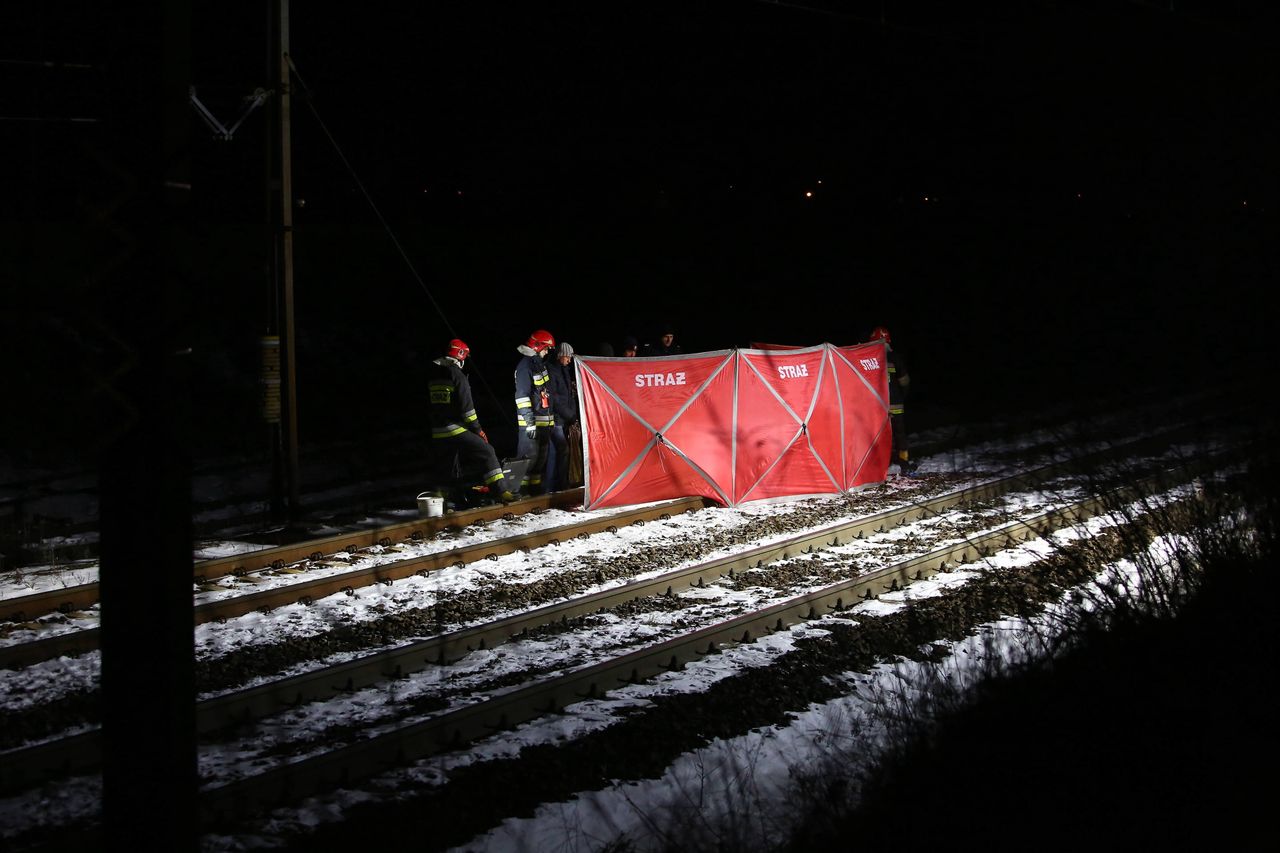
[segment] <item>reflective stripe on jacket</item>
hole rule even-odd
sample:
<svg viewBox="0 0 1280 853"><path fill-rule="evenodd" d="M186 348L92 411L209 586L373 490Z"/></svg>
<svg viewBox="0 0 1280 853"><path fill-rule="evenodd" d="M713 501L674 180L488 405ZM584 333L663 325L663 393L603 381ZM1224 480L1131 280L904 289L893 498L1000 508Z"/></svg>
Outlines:
<svg viewBox="0 0 1280 853"><path fill-rule="evenodd" d="M455 362L447 357L442 357L433 361L428 375L429 413L432 438L450 438L468 431L479 433L480 428L468 379Z"/></svg>
<svg viewBox="0 0 1280 853"><path fill-rule="evenodd" d="M542 357L537 355L525 355L516 366L514 377L517 425L520 429L530 425L541 426L551 426L555 423L550 401L549 373Z"/></svg>

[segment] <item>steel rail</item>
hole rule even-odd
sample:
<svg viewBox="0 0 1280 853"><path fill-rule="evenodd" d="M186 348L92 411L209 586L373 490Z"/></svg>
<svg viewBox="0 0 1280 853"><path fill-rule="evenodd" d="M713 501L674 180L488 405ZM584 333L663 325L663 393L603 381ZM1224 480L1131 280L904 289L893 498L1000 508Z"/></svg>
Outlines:
<svg viewBox="0 0 1280 853"><path fill-rule="evenodd" d="M368 529L346 532L308 541L281 545L261 550L195 562L195 582L203 582L226 575L239 575L270 568L278 568L307 559L316 560L328 555L381 545L386 546L398 541L429 538L446 529L493 522L547 509L581 509L583 502L583 489L579 488L524 499L505 505L496 505L460 510L435 518L423 517Z"/></svg>
<svg viewBox="0 0 1280 853"><path fill-rule="evenodd" d="M449 566L460 567L466 564L609 531L615 531L621 527L705 508L709 503L701 497L689 497L626 510L612 515L594 517L572 523L460 547L444 551L343 572L339 574L202 604L194 607L196 624L232 617L294 603L307 603L332 594L377 583L388 584L400 579L423 575Z"/></svg>
<svg viewBox="0 0 1280 853"><path fill-rule="evenodd" d="M193 607L193 620L196 625L297 603L308 604L327 596L379 583L386 584L411 576L420 576L450 566L458 567L481 560L583 537L629 525L705 508L709 502L699 496L677 499L559 526L349 571L201 604ZM64 655L82 654L99 648L100 628L86 628L38 640L0 648L0 668L19 668Z"/></svg>
<svg viewBox="0 0 1280 853"><path fill-rule="evenodd" d="M584 491L580 488L521 500L505 506L481 507L454 512L438 518L424 518L336 534L305 541L274 546L231 556L193 561L193 581L201 583L229 575L240 576L266 569L276 569L305 560L319 560L326 556L405 540L429 538L450 527L482 524L548 508L581 508ZM0 601L0 621L25 621L56 612L72 612L90 607L99 601L98 583L94 582L7 599Z"/></svg>

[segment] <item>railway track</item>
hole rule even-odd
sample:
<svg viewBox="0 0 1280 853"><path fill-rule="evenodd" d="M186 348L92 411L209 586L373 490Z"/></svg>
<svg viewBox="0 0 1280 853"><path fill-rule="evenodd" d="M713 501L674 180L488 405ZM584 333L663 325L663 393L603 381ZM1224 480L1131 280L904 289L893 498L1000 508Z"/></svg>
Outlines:
<svg viewBox="0 0 1280 853"><path fill-rule="evenodd" d="M483 524L509 513L528 513L550 508L581 507L581 489L575 489L521 501L506 508L493 507L460 512L441 519L417 519L372 527L360 525L341 534L298 542L274 544L233 556L193 561L193 580L198 584L205 584L228 575L243 577L272 568L278 570L304 561L317 562L327 556L343 552L352 553L378 544L389 545L400 540L430 538L447 527ZM0 599L0 623L34 620L49 614L83 611L98 600L97 583L69 584L54 590ZM918 453L941 453L964 445L978 428L972 425L947 427L919 444ZM1175 420L1182 420L1189 402L1178 403L1170 410L1170 401L1162 400L1147 406L1149 423L1160 423L1173 415ZM1041 430L1064 424L1063 413L1035 415L1027 424ZM269 534L260 531L250 538L266 539L282 536L280 532ZM91 523L85 520L79 527L88 530ZM215 471L227 476L227 471L216 467Z"/></svg>
<svg viewBox="0 0 1280 853"><path fill-rule="evenodd" d="M419 542L425 540L424 530L434 532L463 525L476 525L553 505L581 503L580 491L530 500L525 507L503 510L478 510L445 517L392 525L368 532L345 534L310 543L273 548L247 555L196 563L197 578L205 592L218 591L230 593L226 598L195 603L192 622L197 625L296 603L308 604L319 598L375 584L391 584L398 580L542 546L706 507L702 498L681 499L621 511L576 522L372 565L367 568L324 573L313 570L332 554L355 554L363 547L391 548L398 542ZM99 648L99 629L87 628L0 648L0 668L14 668L65 655L81 654ZM46 612L80 610L97 602L97 583L11 601L9 612L15 620L30 609ZM214 586L206 580L215 568L222 576L251 581L253 573L291 571L295 578L310 571L323 576L295 581L255 593ZM300 566L288 560L307 562L313 566Z"/></svg>
<svg viewBox="0 0 1280 853"><path fill-rule="evenodd" d="M304 562L316 563L339 553L349 554L376 546L389 547L398 542L430 539L444 531L477 525L553 508L581 508L583 491L576 489L521 500L503 507L494 506L464 510L437 518L423 518L349 531L305 541L265 547L230 556L193 561L193 583L203 586L228 576L242 578L269 570L279 570ZM94 582L0 600L0 621L24 621L55 612L83 611L99 601L99 584Z"/></svg>
<svg viewBox="0 0 1280 853"><path fill-rule="evenodd" d="M893 589L1098 512L1100 498L1061 507L907 559L894 562L817 590L550 678L359 741L231 782L208 785L200 798L210 820L321 790L338 780L360 779L399 763L430 755L624 683L677 667L719 645L740 642L848 606L859 598ZM198 706L200 732L209 735L292 708L382 683L404 679L424 669L457 662L476 649L490 649L548 625L562 624L642 598L673 595L770 564L833 548L943 514L956 507L971 506L1038 485L1061 473L1055 465L1036 471L936 495L921 502L843 521L732 555L690 565L356 659L331 667L206 700ZM58 775L92 772L97 765L97 732L92 732L5 754L0 789L17 791Z"/></svg>
<svg viewBox="0 0 1280 853"><path fill-rule="evenodd" d="M573 703L601 697L621 685L634 684L668 672L677 671L690 662L829 613L839 613L858 600L901 589L919 581L1089 517L1102 506L1091 500L908 560L895 563L859 577L609 659L382 734L276 767L259 774L203 790L200 800L202 816L209 827L272 807L361 782L388 771L462 746L548 714L560 714ZM773 558L772 548L743 556L742 569ZM828 530L803 548L808 549L839 533ZM788 545L801 548L801 540Z"/></svg>
<svg viewBox="0 0 1280 853"><path fill-rule="evenodd" d="M325 565L337 555L348 558L375 548L395 551L411 543L421 543L445 533L486 526L500 520L536 514L549 509L578 509L583 505L581 488L525 499L509 506L472 509L437 518L422 518L340 533L313 540L263 548L230 556L193 562L193 622L197 625L297 603L309 603L329 595L379 583L388 585L400 579L561 542L708 506L704 500L690 498L606 514L593 513L591 518L565 525L404 558L393 556L358 570ZM85 583L0 601L0 622L21 623L54 613L83 613L99 601L98 583ZM61 631L30 641L0 646L0 668L16 668L67 655L83 654L99 648L99 633L93 626ZM1110 455L1134 452L1153 442L1169 440L1157 435L1109 449ZM267 576L290 575L291 582L253 592L252 587ZM1061 463L1021 475L1029 481L1053 475L1064 467Z"/></svg>

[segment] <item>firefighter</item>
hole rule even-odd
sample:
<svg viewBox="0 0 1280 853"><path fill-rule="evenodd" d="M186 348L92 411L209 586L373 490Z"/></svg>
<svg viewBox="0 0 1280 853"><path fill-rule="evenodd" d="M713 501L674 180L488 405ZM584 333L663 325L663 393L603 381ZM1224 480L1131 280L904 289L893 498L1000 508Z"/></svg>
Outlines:
<svg viewBox="0 0 1280 853"><path fill-rule="evenodd" d="M889 406L892 440L892 456L899 466L900 473L905 476L915 476L918 464L910 459L909 446L905 424L905 399L909 386L910 378L904 361L901 356L893 350L889 330L883 326L877 326L872 331L870 337L872 341L881 340L885 343L889 393Z"/></svg>
<svg viewBox="0 0 1280 853"><path fill-rule="evenodd" d="M445 355L431 362L428 377L433 472L439 495L450 499L453 505L491 502L495 497L505 503L516 499L505 481L502 467L478 419L469 382L462 368L470 352L467 343L454 338L449 343Z"/></svg>
<svg viewBox="0 0 1280 853"><path fill-rule="evenodd" d="M544 490L543 480L551 437L551 430L555 422L550 397L550 378L544 359L555 344L554 337L547 331L540 329L533 332L524 344L516 348L522 357L516 366L514 375L517 424L517 457L529 460L520 488L520 493L527 496L543 494Z"/></svg>

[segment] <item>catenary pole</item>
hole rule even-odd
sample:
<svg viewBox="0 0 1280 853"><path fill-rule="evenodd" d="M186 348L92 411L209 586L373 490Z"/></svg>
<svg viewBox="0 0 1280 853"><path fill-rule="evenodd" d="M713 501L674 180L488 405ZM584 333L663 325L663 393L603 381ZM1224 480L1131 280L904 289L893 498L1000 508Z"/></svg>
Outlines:
<svg viewBox="0 0 1280 853"><path fill-rule="evenodd" d="M289 521L297 521L300 514L299 497L298 428L296 382L296 354L294 308L294 285L291 150L291 73L289 65L289 0L279 0L278 36L279 40L278 70L279 88L280 170L280 243L281 309L283 321L283 380L286 456L285 476L288 499Z"/></svg>

